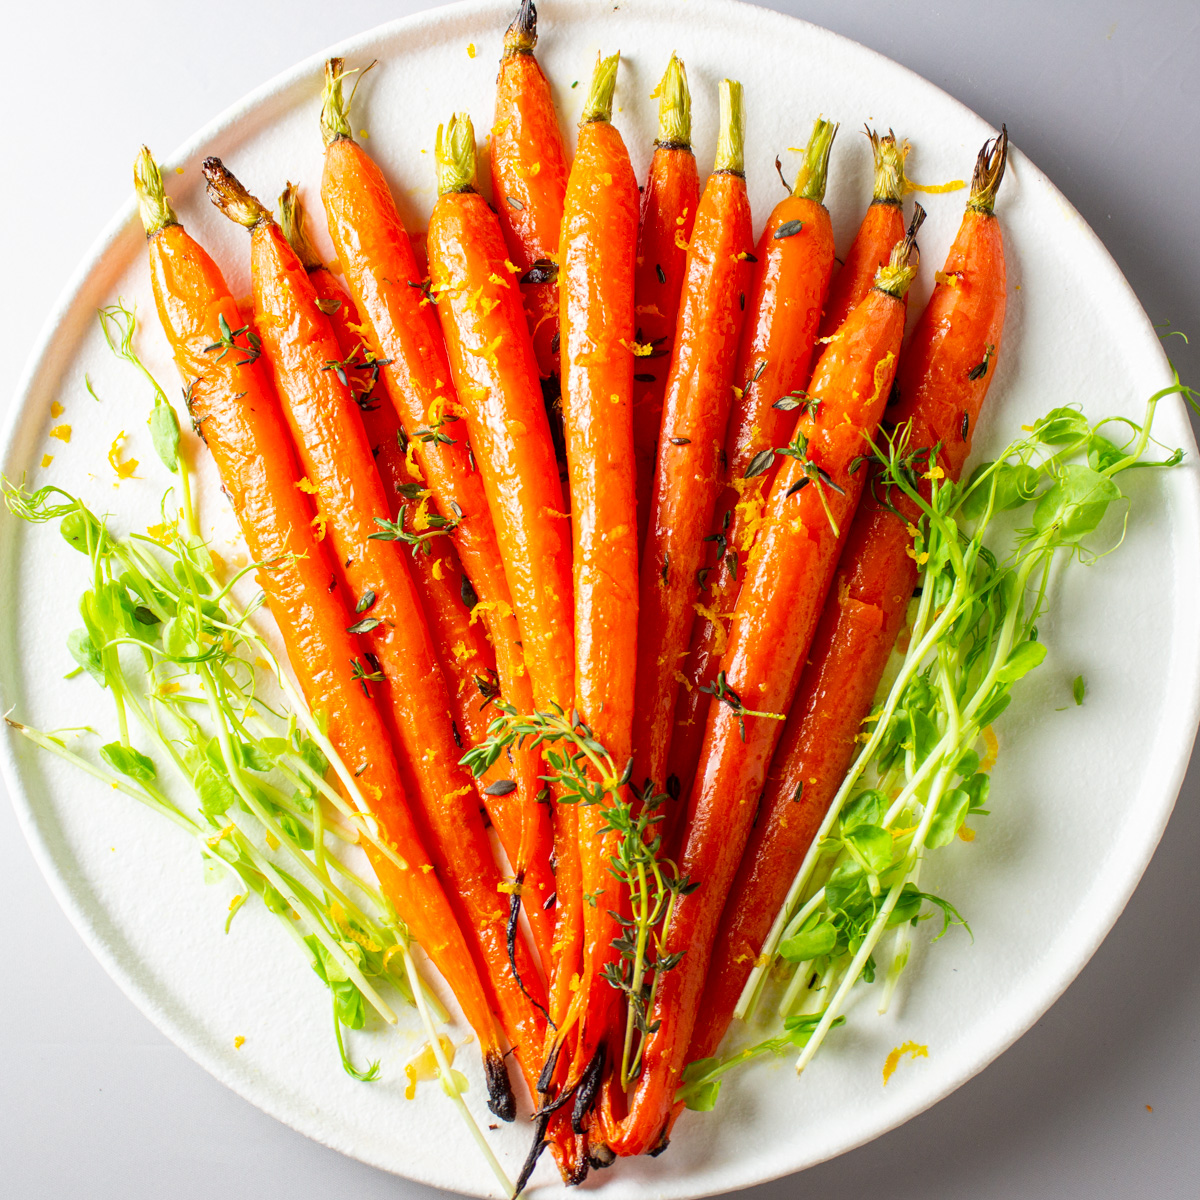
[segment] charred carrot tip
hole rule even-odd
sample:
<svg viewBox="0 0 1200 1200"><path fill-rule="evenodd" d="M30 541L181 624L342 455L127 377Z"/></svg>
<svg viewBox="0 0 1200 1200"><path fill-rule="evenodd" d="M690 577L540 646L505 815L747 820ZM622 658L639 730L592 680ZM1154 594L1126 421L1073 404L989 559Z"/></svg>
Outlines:
<svg viewBox="0 0 1200 1200"><path fill-rule="evenodd" d="M278 200L279 223L286 239L306 270L311 272L324 265L308 237L305 227L305 211L296 185L288 181Z"/></svg>
<svg viewBox="0 0 1200 1200"><path fill-rule="evenodd" d="M206 179L208 195L213 204L229 219L250 229L265 221L270 223L273 219L268 209L250 193L224 165L219 157L211 156L203 160L202 171Z"/></svg>
<svg viewBox="0 0 1200 1200"><path fill-rule="evenodd" d="M650 97L659 99L657 146L670 148L691 148L691 100L684 63L673 53L661 81Z"/></svg>
<svg viewBox="0 0 1200 1200"><path fill-rule="evenodd" d="M866 127L865 131L871 143L874 160L874 176L873 203L899 204L910 188L905 174L905 163L910 147L908 142L898 143L893 131L881 136L873 129Z"/></svg>
<svg viewBox="0 0 1200 1200"><path fill-rule="evenodd" d="M466 113L455 113L446 126L439 125L436 136L435 153L439 195L474 191L477 177L477 162L475 136L472 122Z"/></svg>
<svg viewBox="0 0 1200 1200"><path fill-rule="evenodd" d="M598 56L587 99L580 120L581 124L602 121L606 122L611 120L617 73L620 59L620 51L606 58Z"/></svg>
<svg viewBox="0 0 1200 1200"><path fill-rule="evenodd" d="M744 147L745 121L742 86L738 81L726 79L719 83L720 128L713 171L744 174Z"/></svg>
<svg viewBox="0 0 1200 1200"><path fill-rule="evenodd" d="M485 1077L488 1095L488 1108L499 1119L508 1122L515 1120L516 1110L515 1099L503 1056L499 1050L492 1049L485 1052L484 1057Z"/></svg>
<svg viewBox="0 0 1200 1200"><path fill-rule="evenodd" d="M919 203L914 205L913 216L905 237L893 247L888 264L880 268L876 276L874 287L898 299L903 297L915 275L919 259L916 236L927 214Z"/></svg>
<svg viewBox="0 0 1200 1200"><path fill-rule="evenodd" d="M165 194L162 174L148 147L143 146L135 160L134 169L134 184L138 202L139 215L148 238L168 225L178 224L178 220Z"/></svg>
<svg viewBox="0 0 1200 1200"><path fill-rule="evenodd" d="M1002 125L1000 136L985 142L978 155L973 177L968 209L989 215L993 213L996 196L1004 175L1007 160L1008 140L1006 125Z"/></svg>
<svg viewBox="0 0 1200 1200"><path fill-rule="evenodd" d="M792 192L799 198L822 203L826 188L830 150L839 127L837 123L818 118L815 123Z"/></svg>
<svg viewBox="0 0 1200 1200"><path fill-rule="evenodd" d="M537 42L537 13L533 0L523 0L514 19L506 31L504 42L505 57L515 54L531 54Z"/></svg>
<svg viewBox="0 0 1200 1200"><path fill-rule="evenodd" d="M522 1193L539 1161L547 1145L546 1134L551 1114L546 1111L535 1118L533 1143L516 1181L514 1191L514 1199Z"/></svg>

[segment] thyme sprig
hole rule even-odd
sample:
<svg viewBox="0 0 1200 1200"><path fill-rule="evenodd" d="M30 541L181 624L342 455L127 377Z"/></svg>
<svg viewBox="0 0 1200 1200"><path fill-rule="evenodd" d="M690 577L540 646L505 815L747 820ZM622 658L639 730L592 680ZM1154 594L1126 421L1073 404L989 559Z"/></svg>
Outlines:
<svg viewBox="0 0 1200 1200"><path fill-rule="evenodd" d="M738 724L742 742L746 741L745 716L762 717L779 721L786 720L786 714L750 709L745 707L739 695L728 683L725 671L721 669L712 684L700 684L700 691L713 695L717 701L729 707L734 714Z"/></svg>
<svg viewBox="0 0 1200 1200"><path fill-rule="evenodd" d="M647 783L640 793L631 783L632 759L619 772L609 752L574 711L569 715L558 706L526 716L502 701L492 701L501 712L489 725L487 738L461 759L477 778L486 773L510 747L542 749L549 773L543 777L560 803L599 806L605 823L599 832L617 834L616 851L610 856L609 871L622 887L622 911L608 910L622 928L613 945L620 959L605 966L602 977L627 998L627 1013L621 1061L621 1084L626 1087L638 1072L645 1040L655 1027L648 1019L660 977L679 963L682 953L665 953L662 942L677 898L699 886L679 874L675 862L664 857L657 827L663 818L660 809L667 798Z"/></svg>
<svg viewBox="0 0 1200 1200"><path fill-rule="evenodd" d="M375 523L380 527L380 531L369 535L369 540L399 541L411 546L415 552L422 551L428 554L432 553L432 540L437 537L451 535L458 522L435 513L426 513L424 517L426 528L419 532L406 529L406 522L409 510L403 507L399 514L399 520L394 522L383 518L375 518Z"/></svg>
<svg viewBox="0 0 1200 1200"><path fill-rule="evenodd" d="M261 354L261 340L253 329L247 324L233 331L222 313L218 317L220 336L219 340L205 347L205 354L219 350L215 361L222 361L231 350L235 350L247 356L237 361L235 365L244 366L253 364ZM245 335L246 345L238 345L236 339Z"/></svg>

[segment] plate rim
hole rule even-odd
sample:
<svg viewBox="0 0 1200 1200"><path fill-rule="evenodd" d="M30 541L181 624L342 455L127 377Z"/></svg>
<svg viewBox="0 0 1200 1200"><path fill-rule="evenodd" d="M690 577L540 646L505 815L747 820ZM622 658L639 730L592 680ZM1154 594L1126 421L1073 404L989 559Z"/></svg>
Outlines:
<svg viewBox="0 0 1200 1200"><path fill-rule="evenodd" d="M1112 929L1144 875L1170 818L1190 762L1200 715L1200 633L1175 650L1189 659L1175 677L1195 681L1171 719L1171 741L1179 750L1170 770L1163 773L1162 798L1155 821L1144 825L1140 855L1123 859L1124 887L1108 893L1087 939L1073 942L1070 958L1033 1010L1005 1029L998 1043L963 1059L960 1070L918 1093L900 1117L885 1115L836 1149L804 1161L751 1173L735 1187L750 1187L802 1171L867 1144L928 1110L974 1077L1021 1038L1052 1007L1083 970ZM320 1117L307 1120L297 1111L287 1113L270 1088L254 1089L133 977L99 929L97 920L58 869L25 790L15 750L17 736L6 728L0 739L0 770L22 833L50 891L86 946L127 998L181 1051L239 1097L315 1142L385 1172L443 1190L460 1190L420 1169L400 1173L321 1126ZM378 24L297 62L256 87L205 124L160 161L166 168L184 164L258 108L299 86L334 52L349 56L371 41L463 22L491 20L512 10L511 0L461 0ZM35 338L0 428L0 467L9 477L35 393L58 371L54 349L55 332L70 319L108 256L136 222L136 203L132 193L103 228L67 280ZM788 28L798 25L887 65L975 121L991 126L965 103L914 70L876 50L815 23L741 0L689 0L690 11ZM1009 154L1077 220L1082 238L1109 268L1112 284L1121 289L1155 341L1164 387L1173 377L1169 359L1139 298L1101 238L1054 182L1016 147ZM1176 502L1195 532L1200 526L1200 475L1181 471ZM553 0L566 25L574 11L588 15L599 6L595 0ZM1184 413L1185 449L1196 460L1196 442ZM728 1189L723 1184L687 1192L689 1196L715 1195ZM668 10L672 0L642 0ZM5 538L4 560L13 554L11 541ZM1194 575L1200 559L1192 559Z"/></svg>

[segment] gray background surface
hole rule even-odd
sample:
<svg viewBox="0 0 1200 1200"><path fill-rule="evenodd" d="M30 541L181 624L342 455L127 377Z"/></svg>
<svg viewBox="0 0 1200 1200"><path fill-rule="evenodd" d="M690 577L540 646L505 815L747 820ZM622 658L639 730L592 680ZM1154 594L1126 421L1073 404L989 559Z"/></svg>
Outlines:
<svg viewBox="0 0 1200 1200"><path fill-rule="evenodd" d="M1162 844L1129 907L1090 965L1042 1021L982 1075L901 1129L833 1162L756 1190L755 1200L788 1196L880 1200L1161 1197L1200 1196L1200 766L1194 762ZM130 1004L92 958L58 908L29 855L8 803L0 802L0 1193L7 1197L302 1199L333 1194L365 1199L439 1194L342 1158L281 1126L220 1086L163 1038ZM987 4L775 0L770 5L858 40L919 72L996 124L1006 120L1015 142L1055 181L1105 241L1155 323L1168 320L1195 340L1167 344L1186 382L1200 383L1200 159L1195 142L1200 106L1200 5L1190 2L995 0ZM139 140L168 151L221 110L282 69L337 40L429 5L421 0L217 4L73 2L7 6L3 186L0 190L0 412L10 403L23 364L45 316L79 260L128 192L130 152Z"/></svg>

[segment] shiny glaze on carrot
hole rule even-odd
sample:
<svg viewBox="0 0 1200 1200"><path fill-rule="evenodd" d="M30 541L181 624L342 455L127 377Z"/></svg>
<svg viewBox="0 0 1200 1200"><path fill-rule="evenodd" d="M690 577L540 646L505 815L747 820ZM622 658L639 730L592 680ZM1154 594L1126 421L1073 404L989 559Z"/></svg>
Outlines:
<svg viewBox="0 0 1200 1200"><path fill-rule="evenodd" d="M750 207L741 162L741 133L737 133L737 166L719 169L710 176L698 207L686 259L686 272L664 406L648 536L641 562L633 781L641 788L647 780L655 793L662 793L666 783L666 764L680 682L680 662L686 657L699 589L698 572L705 558L705 543L721 483L720 454L733 398L732 384L744 314L740 301L750 286L752 231ZM734 122L741 123L741 85L723 81L722 119L726 120L727 94L736 88Z"/></svg>
<svg viewBox="0 0 1200 1200"><path fill-rule="evenodd" d="M321 189L329 230L373 356L388 363L381 368L385 388L408 438L414 473L431 493L440 516L454 523L451 537L480 602L472 618L482 619L491 635L503 697L521 712L532 711L532 695L495 530L479 472L475 470L467 438L457 425L458 407L437 315L417 269L411 244L380 169L350 137L341 92L342 60L328 62L322 126L327 143ZM541 789L539 754L514 750L513 774L525 823L523 860L528 861L537 840L537 797Z"/></svg>
<svg viewBox="0 0 1200 1200"><path fill-rule="evenodd" d="M870 709L919 576L909 526L919 515L905 498L894 493L887 502L905 513L901 520L874 487L868 487L852 526L780 744L769 771L756 822L722 921L688 1060L713 1055L776 916L856 752L862 722ZM897 429L911 421L911 447L940 446L937 462L948 478L957 480L967 459L978 416L995 371L1005 314L1006 276L1000 225L986 204L967 210L940 277L904 351L896 383L901 403L887 414ZM981 153L973 196L985 188L993 199L1003 168L1003 145L988 144ZM986 357L989 366L980 376L977 369Z"/></svg>
<svg viewBox="0 0 1200 1200"><path fill-rule="evenodd" d="M502 903L501 881L480 816L472 776L458 761L461 751L453 730L449 695L400 543L376 540L389 509L351 389L330 366L339 353L336 337L304 267L266 211L251 232L251 272L255 293L256 321L308 487L314 488L319 517L335 550L340 573L356 603L357 623L377 622L362 634L383 671L377 694L400 748L401 773L414 804L414 816L475 951L477 962L525 1076L537 1080L545 1021L515 980L506 945L507 905ZM536 969L522 942L515 945L516 968L539 1003ZM211 187L230 187L213 161L204 162Z"/></svg>
<svg viewBox="0 0 1200 1200"><path fill-rule="evenodd" d="M745 472L760 454L785 444L795 424L795 412L773 407L780 398L801 391L808 383L819 322L834 264L833 233L828 213L816 192L812 196L789 194L772 212L754 250L757 263L749 294L734 380L735 398L725 437L725 483L714 510L706 584L699 600L720 622L698 615L692 630L690 652L682 669L686 682L677 702L667 772L670 796L677 798L668 811L668 824L677 824L689 795L703 740L710 695L701 689L712 688L728 638L728 619L737 601L746 562L777 467L777 460L748 480ZM792 229L797 221L801 227L789 236L777 237L781 229ZM821 157L820 143L813 150Z"/></svg>
<svg viewBox="0 0 1200 1200"><path fill-rule="evenodd" d="M557 257L569 166L549 84L533 54L537 39L535 8L530 0L523 0L519 12L506 33L497 82L495 116L490 144L492 192L510 258L519 267L523 300L539 372L542 378L558 374L559 297L553 266ZM527 278L536 267L535 278Z"/></svg>
<svg viewBox="0 0 1200 1200"><path fill-rule="evenodd" d="M449 984L480 1041L491 1078L505 1075L495 1022L470 949L413 819L385 725L376 707L352 676L353 665L362 661L362 642L345 630L353 618L339 591L334 565L314 535L312 504L295 485L301 474L264 362L234 351L220 357L210 348L221 342L220 317L237 329L237 306L213 260L179 225L172 222L152 231L149 238L151 277L158 312L182 378L187 382L192 423L210 449L253 560L271 564L260 569L258 578L285 643L290 665L313 713L325 722L329 738L357 779L385 836L404 862L404 870L368 842L363 844L387 897Z"/></svg>
<svg viewBox="0 0 1200 1200"><path fill-rule="evenodd" d="M815 415L802 415L796 430L808 438L807 459L822 468L843 492L815 481L788 495L807 476L803 464L789 457L780 468L767 503L764 521L748 563L721 669L728 685L746 709L785 714L791 704L841 548L862 489L865 471L849 472L854 459L866 452L892 386L906 314L901 298L876 288L868 295L821 357L808 390L820 402ZM664 953L685 952L680 964L661 978L650 1021L660 1023L645 1045L643 1070L627 1118L613 1147L619 1154L638 1154L654 1148L664 1136L687 1055L718 922L752 824L768 763L781 734L781 721L765 716L744 716L744 735L733 704L713 701L708 717L700 765L690 800L679 871L700 886L678 900L665 936ZM894 285L903 293L910 277L906 266Z"/></svg>
<svg viewBox="0 0 1200 1200"><path fill-rule="evenodd" d="M638 219L638 189L625 145L609 119L617 56L599 65L580 131L565 203L560 262L562 387L572 509L575 628L575 709L620 770L630 755L636 666L637 550L632 423L634 280ZM621 891L609 868L617 836L602 833L603 819L595 806L577 809L581 889L595 901L583 906L584 940L579 970L580 1043L576 1056L576 1077L590 1062L609 1023L618 993L601 976L604 966L616 956L611 944L619 928L611 912L621 910ZM570 979L555 978L560 1000L571 1000ZM604 71L610 71L606 105L596 89Z"/></svg>
<svg viewBox="0 0 1200 1200"><path fill-rule="evenodd" d="M635 281L635 322L637 343L650 351L635 362L633 401L633 430L636 471L639 557L643 550L649 522L663 406L687 262L687 252L698 207L700 192L696 160L690 145L690 96L682 63L674 55L659 88L659 133L642 197Z"/></svg>

